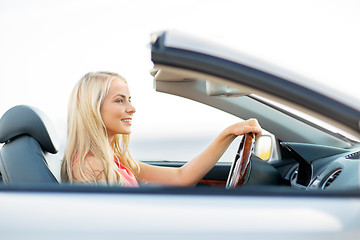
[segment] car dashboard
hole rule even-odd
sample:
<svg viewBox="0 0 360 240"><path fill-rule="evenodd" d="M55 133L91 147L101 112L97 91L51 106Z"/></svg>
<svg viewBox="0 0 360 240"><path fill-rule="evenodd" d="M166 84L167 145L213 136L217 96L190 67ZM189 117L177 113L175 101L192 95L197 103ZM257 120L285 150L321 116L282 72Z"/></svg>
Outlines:
<svg viewBox="0 0 360 240"><path fill-rule="evenodd" d="M325 190L329 191L333 190L337 191L346 190L360 190L360 178L359 174L360 170L360 147L348 149L320 146L309 144L281 143L281 144L288 152L293 160L297 162L288 172L285 177L290 183L293 188L309 190Z"/></svg>

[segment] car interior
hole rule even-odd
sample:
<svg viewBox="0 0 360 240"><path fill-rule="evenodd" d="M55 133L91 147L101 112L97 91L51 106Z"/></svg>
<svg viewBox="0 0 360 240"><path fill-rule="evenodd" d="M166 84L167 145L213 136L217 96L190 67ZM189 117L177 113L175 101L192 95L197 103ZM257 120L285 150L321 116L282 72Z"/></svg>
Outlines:
<svg viewBox="0 0 360 240"><path fill-rule="evenodd" d="M354 161L354 157L348 158L352 156L358 156L359 144L357 137L350 136L338 129L326 128L329 126L324 122L333 123L327 119L319 120L309 116L315 113L279 98L241 84L212 75L197 71L159 64L155 64L152 74L154 78L156 91L183 97L217 108L243 119L254 118L258 119L262 127L273 134L271 152L271 158L264 161L282 175L282 182L273 181L274 185L289 186L293 189L320 190L359 189L359 161ZM253 156L251 173L246 185L257 186L273 182L268 179L263 181L259 179L265 172L256 161L257 156ZM211 183L223 186L229 172L229 165L223 166L217 164L214 168L205 178L220 181ZM269 175L272 180L276 180L276 174ZM257 173L257 168L262 169Z"/></svg>
<svg viewBox="0 0 360 240"><path fill-rule="evenodd" d="M169 67L159 66L151 73L154 77L156 91L164 92L198 101L222 110L242 118L256 117L264 129L271 130L275 137L271 138L271 153L268 159L261 159L257 154L253 154L245 181L245 187L262 186L276 186L286 187L297 190L359 190L359 168L360 149L357 142L324 129L275 105L271 102L252 94L251 89L243 88L219 78L198 73ZM52 124L43 112L31 106L20 105L12 108L5 113L0 120L0 142L4 143L0 151L0 169L3 183L8 184L24 183L29 184L57 183L61 181L55 177L48 165L48 157L58 151L59 147L58 140ZM231 168L231 164L219 162L199 183L196 187L206 187L210 186L224 188ZM185 162L159 161L147 161L147 163L162 166L181 167Z"/></svg>

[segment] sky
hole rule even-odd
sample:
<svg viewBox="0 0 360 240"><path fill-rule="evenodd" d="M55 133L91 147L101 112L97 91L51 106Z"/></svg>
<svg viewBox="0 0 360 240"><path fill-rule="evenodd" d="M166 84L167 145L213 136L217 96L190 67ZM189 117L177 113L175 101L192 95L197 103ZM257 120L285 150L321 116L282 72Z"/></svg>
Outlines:
<svg viewBox="0 0 360 240"><path fill-rule="evenodd" d="M237 50L291 70L354 96L358 97L360 82L359 60L360 56L360 2L347 0L304 0L300 1L276 0L254 0L250 1L238 0L196 0L169 1L163 0L142 0L120 1L101 0L79 1L0 0L0 115L16 104L25 104L35 106L44 111L54 123L61 139L65 136L68 97L75 84L86 72L104 70L120 73L128 80L133 102L137 110L135 114L133 126L133 140L167 136L192 136L195 128L198 134L207 134L212 136L237 119L206 108L198 104L154 91L152 78L149 72L152 67L149 44L151 33L171 29L179 30L229 46Z"/></svg>

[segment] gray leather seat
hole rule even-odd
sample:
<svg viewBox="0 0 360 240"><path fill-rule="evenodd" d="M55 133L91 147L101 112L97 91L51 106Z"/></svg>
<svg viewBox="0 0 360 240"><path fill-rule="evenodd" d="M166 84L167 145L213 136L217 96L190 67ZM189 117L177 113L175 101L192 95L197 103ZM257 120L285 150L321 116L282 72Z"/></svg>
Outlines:
<svg viewBox="0 0 360 240"><path fill-rule="evenodd" d="M10 109L4 114L0 120L0 143L5 143L0 150L0 171L4 182L11 183L57 183L56 179L48 167L45 154L49 153L56 154L59 146L54 126L52 124L45 114L33 107L24 105L19 105Z"/></svg>

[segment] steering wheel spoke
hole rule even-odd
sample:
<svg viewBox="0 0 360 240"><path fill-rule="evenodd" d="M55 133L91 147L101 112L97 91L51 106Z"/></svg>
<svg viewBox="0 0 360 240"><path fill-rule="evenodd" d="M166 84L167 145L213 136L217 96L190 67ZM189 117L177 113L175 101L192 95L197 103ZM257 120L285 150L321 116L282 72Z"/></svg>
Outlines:
<svg viewBox="0 0 360 240"><path fill-rule="evenodd" d="M234 161L231 167L227 181L226 186L227 189L245 185L246 180L246 174L249 168L250 162L250 157L251 157L255 141L255 134L253 133L249 133L245 134L241 142L237 153Z"/></svg>

